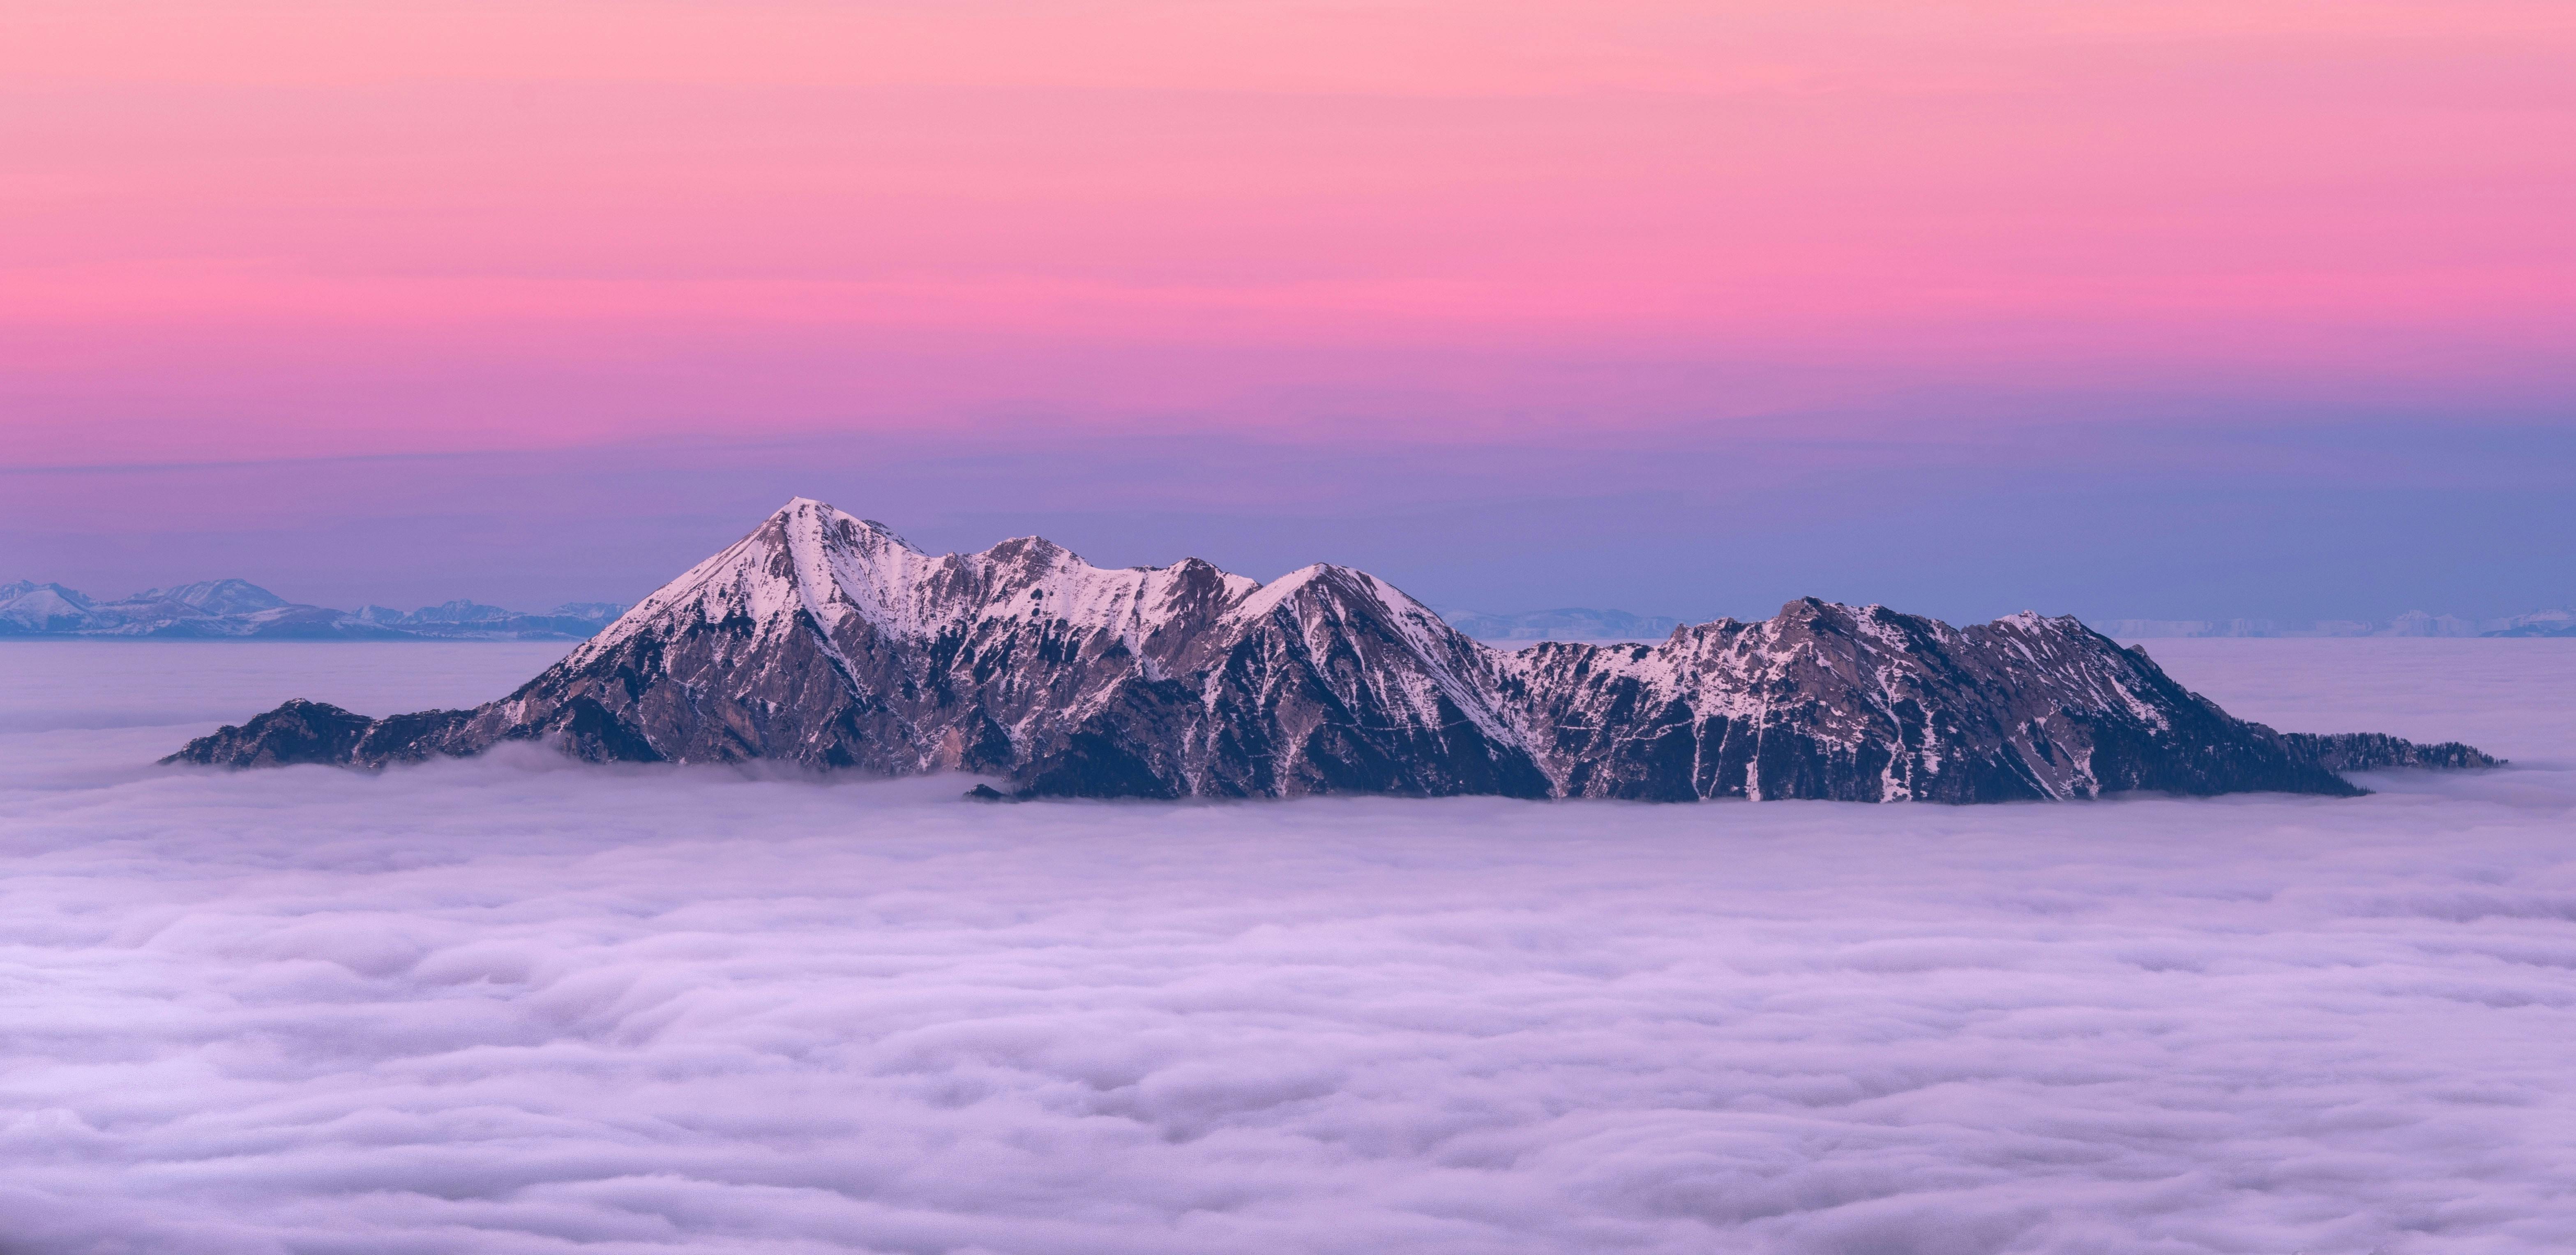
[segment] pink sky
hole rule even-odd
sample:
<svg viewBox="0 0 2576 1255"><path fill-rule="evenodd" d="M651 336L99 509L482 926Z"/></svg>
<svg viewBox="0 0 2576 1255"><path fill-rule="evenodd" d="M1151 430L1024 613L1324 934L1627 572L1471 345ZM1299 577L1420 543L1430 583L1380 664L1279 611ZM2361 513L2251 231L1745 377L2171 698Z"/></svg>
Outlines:
<svg viewBox="0 0 2576 1255"><path fill-rule="evenodd" d="M1578 428L1861 408L1918 390L2074 391L2193 386L2265 396L2432 396L2484 403L2564 392L2576 301L2576 4L2534 3L1401 3L224 3L19 0L0 33L0 379L10 467L542 447L723 431L772 434L999 422L1552 439ZM1877 429L1960 420L1877 405Z"/></svg>

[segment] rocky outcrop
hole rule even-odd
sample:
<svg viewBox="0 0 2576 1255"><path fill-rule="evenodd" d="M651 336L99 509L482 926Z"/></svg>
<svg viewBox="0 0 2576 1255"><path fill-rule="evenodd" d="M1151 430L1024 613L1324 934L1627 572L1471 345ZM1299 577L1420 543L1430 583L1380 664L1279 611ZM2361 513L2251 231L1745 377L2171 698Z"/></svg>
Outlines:
<svg viewBox="0 0 2576 1255"><path fill-rule="evenodd" d="M2470 746L2457 742L2419 744L2376 732L2326 735L2294 733L2283 735L2293 754L2331 772L2405 768L2465 769L2497 766L2498 761Z"/></svg>
<svg viewBox="0 0 2576 1255"><path fill-rule="evenodd" d="M374 719L325 703L294 699L239 726L226 725L163 762L189 761L239 766L314 764L375 766L430 757L446 751L441 735L472 717L472 711L434 710Z"/></svg>
<svg viewBox="0 0 2576 1255"><path fill-rule="evenodd" d="M476 709L369 719L301 702L191 743L173 761L237 765L314 761L364 767L538 739L596 760L725 762L761 759L899 775L954 769L998 778L1009 795L1174 798L1353 793L1680 800L1721 797L1967 802L2085 797L2138 789L2197 795L2263 789L2338 795L2359 792L2337 773L2376 765L2487 765L2475 750L2370 736L2289 736L2232 717L2076 620L2026 614L1968 629L1881 609L1802 600L1761 624L1727 620L1679 629L1659 645L1544 644L1513 654L1478 645L1385 581L1345 567L1313 566L1264 585L1193 560L1162 568L1099 569L1041 538L1011 540L979 554L928 556L881 526L801 498L651 597L514 694Z"/></svg>

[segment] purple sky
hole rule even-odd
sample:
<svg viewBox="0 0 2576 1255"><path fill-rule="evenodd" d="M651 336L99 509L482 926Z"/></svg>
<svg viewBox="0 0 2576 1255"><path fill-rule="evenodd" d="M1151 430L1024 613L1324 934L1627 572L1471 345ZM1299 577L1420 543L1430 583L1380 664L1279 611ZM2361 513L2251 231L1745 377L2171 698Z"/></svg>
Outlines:
<svg viewBox="0 0 2576 1255"><path fill-rule="evenodd" d="M819 496L941 548L1038 530L1112 564L1200 555L1262 577L1321 558L1363 563L1438 604L1752 614L1808 592L1969 617L2028 607L2104 616L2503 614L2575 600L2576 15L2560 0L2389 0L2369 4L1773 2L1080 4L604 3L388 5L33 0L0 44L0 573L106 592L234 574L322 604L633 599L795 495Z"/></svg>
<svg viewBox="0 0 2576 1255"><path fill-rule="evenodd" d="M1657 429L1436 444L1393 438L1291 441L1187 430L1118 435L1068 434L1039 423L962 434L674 440L559 449L22 470L0 476L0 546L17 574L108 594L214 576L242 576L319 604L414 606L458 596L533 608L565 600L632 600L740 534L790 495L811 495L885 522L929 549L979 548L1011 535L1044 533L1107 565L1162 563L1193 554L1264 579L1316 559L1364 565L1438 605L1504 610L1590 604L1695 617L1764 614L1795 595L1878 601L1959 620L2029 608L2099 617L2383 617L2410 609L2489 616L2576 601L2576 437L2548 414L2433 415L2352 407L2255 423L2220 403L2170 403L2090 425L2032 422L1965 435L1847 440L1679 422ZM1902 405L1955 413L1993 398L1926 395Z"/></svg>

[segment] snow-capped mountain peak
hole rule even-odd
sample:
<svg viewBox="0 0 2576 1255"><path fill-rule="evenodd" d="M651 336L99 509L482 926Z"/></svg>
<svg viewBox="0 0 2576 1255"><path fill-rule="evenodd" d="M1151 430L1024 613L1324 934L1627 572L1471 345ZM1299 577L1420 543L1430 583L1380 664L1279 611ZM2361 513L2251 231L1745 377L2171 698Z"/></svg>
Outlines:
<svg viewBox="0 0 2576 1255"><path fill-rule="evenodd" d="M1317 563L1262 585L1199 561L1108 570L1040 537L1017 537L976 554L927 555L884 527L802 497L638 605L613 626L507 698L476 709L371 720L295 705L193 744L181 757L204 762L383 761L476 751L498 741L549 737L582 757L653 761L780 760L899 774L955 768L998 776L1024 795L1237 797L1336 792L1685 799L1715 797L1965 801L2082 797L2120 790L2353 792L2335 771L2378 765L2476 765L2490 761L2464 745L2417 746L2381 736L2298 737L2234 719L2079 622L2027 613L1964 629L1883 608L1798 599L1758 624L1724 620L1675 630L1660 645L1543 643L1509 654L1473 642L1395 585L1353 568Z"/></svg>
<svg viewBox="0 0 2576 1255"><path fill-rule="evenodd" d="M0 587L0 624L28 633L50 633L72 630L89 622L93 615L94 604L82 594L58 584L20 580Z"/></svg>
<svg viewBox="0 0 2576 1255"><path fill-rule="evenodd" d="M172 602L212 615L244 615L291 605L286 599L264 588L241 579L219 579L142 592L126 600L133 603Z"/></svg>
<svg viewBox="0 0 2576 1255"><path fill-rule="evenodd" d="M894 640L925 641L989 620L1050 619L1076 631L1115 633L1131 647L1211 596L1232 600L1257 586L1194 558L1166 567L1103 569L1041 536L1013 538L976 554L929 556L887 527L808 498L796 498L743 539L646 598L586 649L603 652L673 614L713 623L744 617L770 631L786 631L800 611L827 636L853 621Z"/></svg>

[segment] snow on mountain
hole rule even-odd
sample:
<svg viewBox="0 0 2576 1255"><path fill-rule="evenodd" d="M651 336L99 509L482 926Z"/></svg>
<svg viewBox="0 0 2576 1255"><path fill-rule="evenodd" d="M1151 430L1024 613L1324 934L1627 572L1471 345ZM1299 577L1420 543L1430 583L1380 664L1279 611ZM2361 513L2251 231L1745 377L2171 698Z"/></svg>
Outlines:
<svg viewBox="0 0 2576 1255"><path fill-rule="evenodd" d="M90 621L94 605L81 594L57 584L42 584L21 580L0 587L0 633L19 634L46 634L70 631Z"/></svg>
<svg viewBox="0 0 2576 1255"><path fill-rule="evenodd" d="M169 603L190 608L210 616L246 616L291 605L285 599L264 588L240 579L221 579L141 592L117 604L148 606L158 603Z"/></svg>
<svg viewBox="0 0 2576 1255"><path fill-rule="evenodd" d="M585 639L616 618L625 608L612 603L572 603L541 614L514 610L461 599L406 612L375 606L363 607L355 617L360 621L414 635L450 639Z"/></svg>
<svg viewBox="0 0 2576 1255"><path fill-rule="evenodd" d="M1113 780L1124 794L1315 792L1325 780L1364 781L1387 791L1448 792L1451 776L1486 780L1498 759L1493 738L1510 734L1477 685L1450 672L1473 659L1428 609L1356 571L1313 567L1264 586L1194 559L1159 568L1101 569L1043 538L1015 538L978 554L928 556L879 524L798 498L745 538L658 591L462 737L513 737L535 728L620 725L662 758L780 757L901 772L949 767L1018 768L1081 792L1076 780ZM1232 740L1198 734L1247 705L1268 713L1237 725ZM685 710L662 694L693 693ZM1517 782L1524 793L1544 788L1534 776Z"/></svg>
<svg viewBox="0 0 2576 1255"><path fill-rule="evenodd" d="M576 619L604 625L620 616L628 607L622 603L596 602L568 602L559 605L546 612L546 616Z"/></svg>
<svg viewBox="0 0 2576 1255"><path fill-rule="evenodd" d="M2482 635L2501 637L2576 637L2576 610L2554 609L2513 616L2490 626Z"/></svg>
<svg viewBox="0 0 2576 1255"><path fill-rule="evenodd" d="M1102 569L1039 537L1011 539L978 554L927 555L884 526L802 497L645 600L514 694L469 711L429 711L377 720L299 701L190 744L177 760L240 765L304 761L373 766L536 738L597 760L719 762L765 759L894 775L958 769L998 778L1019 796L1238 797L1333 793L1971 801L2066 798L2142 789L2199 794L2255 789L2352 794L2337 771L2389 765L2467 766L2490 761L2465 745L2417 746L2385 737L2288 735L2235 719L2079 622L2024 614L1973 627L1805 598L1761 624L1722 620L1676 631L1658 645L1539 644L1513 653L1483 646L1386 581L1345 567L1312 565L1264 585L1193 559L1163 567Z"/></svg>
<svg viewBox="0 0 2576 1255"><path fill-rule="evenodd" d="M870 631L893 639L922 641L984 622L1041 616L1077 632L1110 632L1131 647L1179 614L1192 588L1211 574L1233 595L1251 591L1256 583L1191 560L1173 567L1104 570L1039 537L1016 538L975 555L928 556L876 521L854 518L819 502L798 497L755 532L649 596L585 648L595 655L674 615L707 623L744 619L778 631L800 610L829 632L865 624Z"/></svg>
<svg viewBox="0 0 2576 1255"><path fill-rule="evenodd" d="M518 612L458 598L436 606L419 609L407 616L407 621L417 623L471 623L495 621L511 617Z"/></svg>

